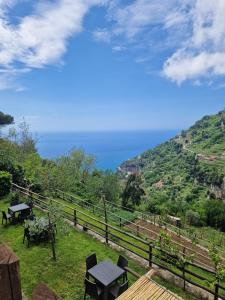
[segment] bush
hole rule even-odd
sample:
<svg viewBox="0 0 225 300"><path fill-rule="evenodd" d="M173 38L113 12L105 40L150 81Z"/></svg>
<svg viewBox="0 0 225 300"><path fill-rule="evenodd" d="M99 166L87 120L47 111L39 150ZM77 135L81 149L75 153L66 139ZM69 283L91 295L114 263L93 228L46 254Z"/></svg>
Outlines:
<svg viewBox="0 0 225 300"><path fill-rule="evenodd" d="M6 196L6 195L10 193L11 189L12 181L12 175L9 173L4 171L0 171L0 197Z"/></svg>
<svg viewBox="0 0 225 300"><path fill-rule="evenodd" d="M200 217L199 213L191 210L188 210L186 213L186 218L189 225L198 226L200 225Z"/></svg>
<svg viewBox="0 0 225 300"><path fill-rule="evenodd" d="M16 205L20 203L20 198L19 193L15 192L16 193L12 193L10 199L10 206L12 206Z"/></svg>

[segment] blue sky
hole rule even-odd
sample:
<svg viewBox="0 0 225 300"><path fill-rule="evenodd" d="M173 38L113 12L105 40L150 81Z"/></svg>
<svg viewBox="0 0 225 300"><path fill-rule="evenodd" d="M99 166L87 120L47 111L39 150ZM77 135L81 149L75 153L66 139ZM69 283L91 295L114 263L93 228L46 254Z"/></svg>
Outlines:
<svg viewBox="0 0 225 300"><path fill-rule="evenodd" d="M17 123L24 117L34 131L69 131L155 129L167 129L186 128L203 115L215 113L225 107L225 2L220 0L213 4L207 0L166 0L161 2L154 0L118 1L84 0L19 1L15 0L3 0L0 4L0 110L15 116Z"/></svg>

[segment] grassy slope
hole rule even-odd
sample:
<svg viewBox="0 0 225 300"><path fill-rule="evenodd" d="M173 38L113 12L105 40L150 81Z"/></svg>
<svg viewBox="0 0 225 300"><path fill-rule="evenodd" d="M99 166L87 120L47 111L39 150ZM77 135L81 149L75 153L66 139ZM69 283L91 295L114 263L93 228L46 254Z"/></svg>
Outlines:
<svg viewBox="0 0 225 300"><path fill-rule="evenodd" d="M56 248L57 262L54 262L51 257L51 250L50 245L41 244L37 246L33 245L29 248L22 243L23 235L23 227L20 225L10 225L6 227L0 225L0 243L7 243L20 258L20 268L22 280L22 287L26 296L31 300L32 288L40 282L44 282L58 294L62 299L66 300L83 299L83 293L84 291L83 282L85 271L85 260L86 256L95 251L99 261L106 259L116 262L120 252L116 251L101 243L91 236L79 231L71 229L69 236L64 236L58 232L57 237ZM185 299L195 300L195 298L185 293L182 289L178 288L162 279L155 277L156 281ZM146 270L135 262L129 259L129 267L140 274L145 274ZM0 210L6 210L9 205L8 199L0 201ZM129 286L137 280L129 274ZM38 215L43 214L36 209L35 214Z"/></svg>
<svg viewBox="0 0 225 300"><path fill-rule="evenodd" d="M78 299L82 299L84 290L83 286L83 282L85 271L85 257L91 253L96 251L99 261L106 259L116 262L119 254L118 252L106 246L90 236L84 233L71 229L69 236L64 236L59 233L57 235L56 251L57 255L57 262L54 262L51 258L51 250L50 245L46 245L42 244L37 246L34 245L29 248L22 244L23 234L23 227L19 225L17 226L10 226L6 227L0 226L0 243L6 243L13 249L20 259L23 291L26 295L31 296L32 288L39 282L45 282L65 300ZM145 274L146 270L140 267L134 262L129 259L130 267L141 274ZM4 209L9 206L7 202L0 201L0 209ZM134 282L135 278L129 276L130 283Z"/></svg>
<svg viewBox="0 0 225 300"><path fill-rule="evenodd" d="M189 269L194 272L207 278L208 284L206 281L198 280L197 278L190 275L185 276L193 281L206 286L206 287L210 287L210 282L213 283L215 279L212 275L208 273L190 266ZM83 208L81 209L74 204L70 203L68 203L65 201L61 199L56 199L63 205L68 205L68 212L71 212L71 208L70 210L69 207L76 208L87 214L88 216L97 218L96 217L93 213ZM143 244L133 240L133 239L123 235L117 232L115 232L117 235L121 237L126 239L126 240L136 244L147 249ZM128 246L131 249L142 255L143 255L144 253L146 258L146 254L141 251L137 250L134 246ZM177 268L175 267L169 266L176 272L180 274L181 274L181 271L177 270ZM158 281L164 285L167 286L168 283L163 283L162 279L157 278ZM153 254L159 254L158 251L154 250ZM175 286L171 289L175 292L176 292ZM156 258L155 262L157 261L162 264L162 261L158 261ZM83 218L88 221L89 219L85 217ZM123 244L127 246L127 244L122 242L121 244ZM100 225L98 223L94 222L96 225ZM126 231L128 229L122 228ZM116 223L112 225L116 226ZM98 216L97 219L99 219Z"/></svg>
<svg viewBox="0 0 225 300"><path fill-rule="evenodd" d="M30 300L33 287L40 282L44 282L65 300L82 299L84 290L83 286L83 282L85 271L85 257L91 253L96 251L99 261L106 259L116 262L119 254L120 253L103 244L87 234L72 229L67 237L59 233L57 235L56 251L57 255L57 262L54 262L51 258L51 250L50 245L41 244L37 246L33 245L29 248L22 244L23 234L23 227L19 225L11 225L9 226L0 226L0 243L6 243L13 249L20 259L20 266L23 290ZM189 295L185 294L182 290L158 278L154 278L160 283L164 285L169 289L177 293L185 299L194 299ZM146 271L143 267L138 266L136 262L129 259L129 266L134 270L140 274L144 274ZM0 210L6 210L9 205L7 198L5 201L1 200L0 205ZM133 276L129 275L129 281L130 285L136 280ZM37 210L35 213L40 214Z"/></svg>

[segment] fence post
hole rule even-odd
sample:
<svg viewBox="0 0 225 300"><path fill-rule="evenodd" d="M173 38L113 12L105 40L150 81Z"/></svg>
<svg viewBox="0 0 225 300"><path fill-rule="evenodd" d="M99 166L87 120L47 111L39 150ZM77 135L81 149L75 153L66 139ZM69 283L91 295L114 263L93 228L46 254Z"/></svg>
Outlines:
<svg viewBox="0 0 225 300"><path fill-rule="evenodd" d="M218 300L219 298L219 287L217 283L215 285L215 289L214 300Z"/></svg>
<svg viewBox="0 0 225 300"><path fill-rule="evenodd" d="M74 210L74 226L78 225L77 224L77 213L75 208Z"/></svg>
<svg viewBox="0 0 225 300"><path fill-rule="evenodd" d="M119 220L120 224L119 222L120 229L122 226L122 221L120 216Z"/></svg>
<svg viewBox="0 0 225 300"><path fill-rule="evenodd" d="M153 245L149 244L149 267L152 267L152 246Z"/></svg>
<svg viewBox="0 0 225 300"><path fill-rule="evenodd" d="M139 225L137 225L136 229L137 227L137 236L139 236Z"/></svg>
<svg viewBox="0 0 225 300"><path fill-rule="evenodd" d="M52 225L50 218L50 215L48 211L49 230L47 231L50 233L51 245L52 250L53 260L56 261L56 257L55 246L55 238Z"/></svg>
<svg viewBox="0 0 225 300"><path fill-rule="evenodd" d="M102 198L103 200L104 208L105 222L105 236L106 244L108 244L108 221L107 214L106 205L105 198L104 194Z"/></svg>
<svg viewBox="0 0 225 300"><path fill-rule="evenodd" d="M185 269L186 263L184 263L183 266L183 271L182 269L183 275L183 288L185 292L186 289L186 282L185 273ZM183 251L183 258L185 261L186 253L186 249L184 246Z"/></svg>

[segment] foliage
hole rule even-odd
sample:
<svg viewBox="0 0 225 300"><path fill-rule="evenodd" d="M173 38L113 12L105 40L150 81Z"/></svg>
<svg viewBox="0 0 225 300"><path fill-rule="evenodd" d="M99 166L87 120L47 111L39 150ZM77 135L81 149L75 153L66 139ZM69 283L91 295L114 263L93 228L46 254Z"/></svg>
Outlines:
<svg viewBox="0 0 225 300"><path fill-rule="evenodd" d="M86 189L86 197L92 200L92 202L96 202L100 199L102 195L104 195L106 200L113 203L117 201L119 197L120 193L120 186L118 178L116 174L111 171L102 171L94 170L87 179L86 184L85 191Z"/></svg>
<svg viewBox="0 0 225 300"><path fill-rule="evenodd" d="M186 213L186 220L189 225L198 226L200 225L200 217L199 213L192 210L188 210Z"/></svg>
<svg viewBox="0 0 225 300"><path fill-rule="evenodd" d="M48 230L49 228L49 222L48 218L44 217L38 217L33 220L25 220L24 228L29 228L29 234L34 236L40 234L44 231Z"/></svg>
<svg viewBox="0 0 225 300"><path fill-rule="evenodd" d="M16 205L20 203L20 194L18 192L14 192L10 194L10 206L12 206Z"/></svg>
<svg viewBox="0 0 225 300"><path fill-rule="evenodd" d="M183 131L172 139L154 148L143 153L137 157L123 163L120 167L122 171L122 178L132 169L139 169L144 179L144 186L146 193L146 201L142 208L152 213L159 214L163 212L183 218L187 217L189 223L196 226L203 226L207 225L224 230L224 218L220 212L216 218L214 211L213 216L210 221L210 210L215 203L212 198L222 197L217 191L222 191L224 194L225 170L225 161L224 157L225 143L225 109L217 114L212 116L206 116L197 122L187 130ZM220 200L220 208L223 213L225 206ZM219 203L213 210L218 210Z"/></svg>
<svg viewBox="0 0 225 300"><path fill-rule="evenodd" d="M142 179L140 175L136 174L131 174L128 178L125 188L122 194L122 205L126 207L133 208L134 208L135 205L140 205L142 197L145 195L145 192L141 185L143 184Z"/></svg>
<svg viewBox="0 0 225 300"><path fill-rule="evenodd" d="M0 197L2 197L10 193L11 189L12 181L12 177L10 173L4 171L0 171Z"/></svg>
<svg viewBox="0 0 225 300"><path fill-rule="evenodd" d="M222 257L220 255L217 247L216 247L214 243L210 249L209 254L213 262L215 267L216 277L216 283L219 283L225 279L225 269L224 265L222 261Z"/></svg>
<svg viewBox="0 0 225 300"><path fill-rule="evenodd" d="M213 199L211 200L207 200L205 206L206 217L206 221L209 226L220 228L223 231L225 231L225 206L223 202L219 200Z"/></svg>
<svg viewBox="0 0 225 300"><path fill-rule="evenodd" d="M0 126L2 126L9 125L13 123L14 119L11 115L5 114L4 113L0 111Z"/></svg>

